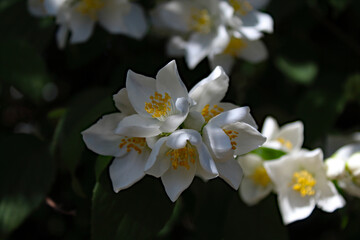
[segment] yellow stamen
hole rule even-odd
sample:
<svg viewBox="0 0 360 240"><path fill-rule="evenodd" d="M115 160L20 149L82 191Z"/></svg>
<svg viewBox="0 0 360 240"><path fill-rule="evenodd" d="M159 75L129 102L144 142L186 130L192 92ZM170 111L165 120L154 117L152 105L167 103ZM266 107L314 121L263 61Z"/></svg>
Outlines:
<svg viewBox="0 0 360 240"><path fill-rule="evenodd" d="M134 150L140 154L142 153L142 149L146 146L146 142L145 138L141 138L135 137L130 138L126 136L122 139L121 138L121 143L119 144L119 148L122 148L126 146L126 151L129 152L133 149Z"/></svg>
<svg viewBox="0 0 360 240"><path fill-rule="evenodd" d="M210 32L211 28L211 21L209 13L206 9L198 10L200 9L192 9L191 12L191 17L189 25L190 25L190 29L197 32L203 33L205 34Z"/></svg>
<svg viewBox="0 0 360 240"><path fill-rule="evenodd" d="M195 164L195 162L198 156L197 157L197 152L196 148L189 143L188 142L184 148L177 149L173 149L166 153L167 156L170 156L171 163L174 170L176 170L179 166L181 167L185 167L188 171L190 168L189 162L193 164Z"/></svg>
<svg viewBox="0 0 360 240"><path fill-rule="evenodd" d="M247 45L243 40L239 38L231 37L231 38L228 44L223 53L226 54L233 56L236 56L238 52L245 48Z"/></svg>
<svg viewBox="0 0 360 240"><path fill-rule="evenodd" d="M210 110L210 105L208 104L202 109L201 113L205 120L205 122L207 122L212 118L218 115L224 111L225 110L217 105L214 105Z"/></svg>
<svg viewBox="0 0 360 240"><path fill-rule="evenodd" d="M80 1L76 9L81 13L88 16L94 20L98 19L97 18L97 11L104 7L104 3L103 0L80 0Z"/></svg>
<svg viewBox="0 0 360 240"><path fill-rule="evenodd" d="M316 185L316 181L313 177L312 174L305 170L300 170L302 171L298 171L293 174L291 185L293 190L296 191L300 193L302 197L309 196L311 196L315 194L315 190L312 188Z"/></svg>
<svg viewBox="0 0 360 240"><path fill-rule="evenodd" d="M171 110L171 98L168 93L165 92L165 96L163 98L163 95L157 92L155 92L154 96L150 96L150 98L151 102L146 102L145 105L145 110L154 118L158 118L162 119L166 117L170 114Z"/></svg>
<svg viewBox="0 0 360 240"><path fill-rule="evenodd" d="M281 143L281 145L282 145L288 149L291 150L293 147L292 143L290 141L280 137L280 138L275 139Z"/></svg>
<svg viewBox="0 0 360 240"><path fill-rule="evenodd" d="M251 178L257 185L261 185L262 187L266 187L271 181L271 180L268 175L264 167L261 166L257 168L256 169L251 177Z"/></svg>
<svg viewBox="0 0 360 240"><path fill-rule="evenodd" d="M248 1L244 0L229 0L230 4L234 9L235 12L239 13L239 14L244 16L245 15L254 8L252 6Z"/></svg>
<svg viewBox="0 0 360 240"><path fill-rule="evenodd" d="M230 140L231 141L232 149L235 150L236 148L237 143L234 140L237 136L239 133L237 131L233 130L228 130L224 129L222 130L226 133Z"/></svg>

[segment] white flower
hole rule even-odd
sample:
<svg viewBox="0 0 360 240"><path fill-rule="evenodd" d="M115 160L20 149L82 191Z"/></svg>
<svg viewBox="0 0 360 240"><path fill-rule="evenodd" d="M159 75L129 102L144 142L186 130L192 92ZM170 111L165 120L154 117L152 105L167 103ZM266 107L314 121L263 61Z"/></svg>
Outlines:
<svg viewBox="0 0 360 240"><path fill-rule="evenodd" d="M44 0L28 0L27 3L28 11L34 16L40 17L47 16L48 14L44 5Z"/></svg>
<svg viewBox="0 0 360 240"><path fill-rule="evenodd" d="M262 130L262 134L267 137L267 141L264 144L265 147L273 148L287 152L297 151L301 149L303 142L304 137L303 133L304 129L303 123L300 121L289 123L284 125L280 128L278 124L275 119L271 117L267 117L264 122Z"/></svg>
<svg viewBox="0 0 360 240"><path fill-rule="evenodd" d="M323 161L323 152L319 149L311 151L302 150L285 155L278 160L264 162L264 166L269 176L275 185L275 189L278 195L278 203L284 224L288 224L308 217L316 206L327 212L332 212L345 205L345 201L337 191L333 183L326 178L326 170Z"/></svg>
<svg viewBox="0 0 360 240"><path fill-rule="evenodd" d="M192 100L189 98L187 90L178 73L175 61L172 61L159 71L155 79L148 77L129 71L127 75L126 86L130 103L137 113L124 118L119 124L115 131L118 134L139 137L153 137L163 133L170 133L176 130L184 121L188 114L190 105L192 104Z"/></svg>
<svg viewBox="0 0 360 240"><path fill-rule="evenodd" d="M114 131L118 124L127 114L131 114L134 110L129 106L122 105L118 100L122 100L122 102L126 102L127 94L125 89L124 89L114 96L115 104L122 113L115 113L103 116L100 120L89 128L82 132L83 140L88 148L98 154L114 157L109 169L110 177L112 181L114 191L116 192L129 187L139 180L145 175L144 170L145 165L150 153L151 149L147 146L146 139L115 134Z"/></svg>
<svg viewBox="0 0 360 240"><path fill-rule="evenodd" d="M273 184L264 167L264 162L260 156L253 154L246 154L245 156L241 156L237 159L242 169L244 174L244 178L242 179L239 191L240 196L245 203L249 205L254 205L267 196L274 188Z"/></svg>
<svg viewBox="0 0 360 240"><path fill-rule="evenodd" d="M195 68L199 62L208 56L222 52L227 45L230 39L226 28L230 18L232 18L234 12L232 7L226 2L218 0L174 0L159 5L153 12L153 21L155 26L161 28L169 29L183 35L189 35L186 41L181 41L181 38L177 37L179 43L182 44L177 52L185 54L185 58L188 66L191 69ZM176 40L174 47L177 48L176 44Z"/></svg>
<svg viewBox="0 0 360 240"><path fill-rule="evenodd" d="M360 198L360 144L350 144L342 147L337 151L329 158L325 162L327 169L327 176L331 179L337 180L338 185L349 194Z"/></svg>
<svg viewBox="0 0 360 240"><path fill-rule="evenodd" d="M46 7L47 5L50 12L56 14L56 21L60 26L57 33L57 41L60 48L64 48L68 35L69 31L71 32L70 41L71 44L84 42L91 36L95 23L97 22L109 32L115 34L122 34L139 39L144 35L147 30L147 24L143 10L139 4L132 3L127 0L79 0L73 1L67 0L60 4L54 4L57 0L45 0Z"/></svg>
<svg viewBox="0 0 360 240"><path fill-rule="evenodd" d="M173 132L170 136L161 138L158 140L153 148L145 168L145 172L156 177L161 177L166 192L173 203L185 189L189 187L195 175L198 175L205 179L210 179L216 177L218 174L214 163L209 152L203 142L202 142L200 134L195 130L184 129Z"/></svg>

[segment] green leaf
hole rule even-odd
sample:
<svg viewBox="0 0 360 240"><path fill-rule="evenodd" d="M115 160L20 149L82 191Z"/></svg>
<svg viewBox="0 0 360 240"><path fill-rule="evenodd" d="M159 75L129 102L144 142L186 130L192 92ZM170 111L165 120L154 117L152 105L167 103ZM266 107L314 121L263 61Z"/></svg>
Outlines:
<svg viewBox="0 0 360 240"><path fill-rule="evenodd" d="M153 239L163 227L171 216L174 205L166 195L160 181L152 177L147 176L131 187L118 193L114 193L111 184L108 172L104 171L94 189L92 209L92 240L135 239Z"/></svg>
<svg viewBox="0 0 360 240"><path fill-rule="evenodd" d="M251 153L258 155L264 160L270 160L277 159L281 157L286 154L286 152L279 150L274 149L265 147L260 147L250 152Z"/></svg>
<svg viewBox="0 0 360 240"><path fill-rule="evenodd" d="M0 78L5 82L13 86L30 99L37 103L43 101L43 88L50 81L46 71L45 65L43 60L39 53L30 45L24 41L12 39L0 41L0 67Z"/></svg>
<svg viewBox="0 0 360 240"><path fill-rule="evenodd" d="M1 156L0 161L1 165L0 170L0 238L4 238L21 224L32 211L39 206L41 202L45 199L46 195L49 190L54 178L54 164L46 145L33 136L29 135L17 134L18 135L2 136L0 139L0 148Z"/></svg>
<svg viewBox="0 0 360 240"><path fill-rule="evenodd" d="M315 79L317 75L318 71L318 67L317 67L316 63L310 61L306 62L299 62L299 63L291 61L288 59L282 57L278 57L275 62L279 70L286 76L290 79L296 82L301 84L308 85L312 83Z"/></svg>
<svg viewBox="0 0 360 240"><path fill-rule="evenodd" d="M97 159L96 158L95 167L95 172L96 180L98 181L102 173L107 167L110 163L113 157L109 156L105 156L99 155Z"/></svg>

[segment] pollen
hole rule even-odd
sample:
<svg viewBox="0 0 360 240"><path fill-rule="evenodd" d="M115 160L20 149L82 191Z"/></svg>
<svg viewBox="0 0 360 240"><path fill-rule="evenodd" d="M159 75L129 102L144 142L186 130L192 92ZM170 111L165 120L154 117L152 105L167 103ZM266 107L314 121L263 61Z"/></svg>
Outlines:
<svg viewBox="0 0 360 240"><path fill-rule="evenodd" d="M121 143L119 144L119 148L123 148L126 147L126 151L129 152L133 150L137 152L139 154L141 154L143 149L146 145L146 141L145 138L132 137L130 138L126 136L122 139L121 138Z"/></svg>
<svg viewBox="0 0 360 240"><path fill-rule="evenodd" d="M228 130L224 129L222 130L226 133L230 140L232 147L233 150L237 149L236 148L237 142L236 144L235 138L238 136L239 132L232 130Z"/></svg>
<svg viewBox="0 0 360 240"><path fill-rule="evenodd" d="M167 156L171 156L170 157L172 167L176 170L179 166L181 167L185 167L188 171L190 168L190 162L193 166L194 165L197 158L197 152L196 148L189 143L188 142L184 148L177 149L173 149L166 153Z"/></svg>
<svg viewBox="0 0 360 240"><path fill-rule="evenodd" d="M77 11L83 14L88 16L94 20L98 19L97 18L97 11L104 7L104 3L103 0L80 0L80 2L77 8Z"/></svg>
<svg viewBox="0 0 360 240"><path fill-rule="evenodd" d="M313 177L312 174L305 170L300 170L302 171L298 171L293 174L291 185L293 190L296 191L300 193L302 197L309 196L311 196L315 194L315 190L312 188L316 185L316 181Z"/></svg>
<svg viewBox="0 0 360 240"><path fill-rule="evenodd" d="M211 19L209 13L206 9L200 9L202 10L197 9L193 9L192 8L190 17L191 16L189 25L190 29L191 29L197 32L203 33L205 34L210 32L211 28Z"/></svg>
<svg viewBox="0 0 360 240"><path fill-rule="evenodd" d="M151 102L146 102L145 105L145 109L153 118L157 118L161 120L167 117L170 113L172 108L171 99L171 98L168 93L165 92L164 97L163 96L163 95L157 92L152 96L150 96L150 98Z"/></svg>
<svg viewBox="0 0 360 240"><path fill-rule="evenodd" d="M282 145L288 149L291 150L293 147L292 143L290 141L280 137L280 138L275 139L282 144L280 145Z"/></svg>
<svg viewBox="0 0 360 240"><path fill-rule="evenodd" d="M271 180L268 175L267 172L264 167L261 166L257 168L256 169L252 175L251 174L251 179L256 183L254 184L261 185L262 187L266 187L271 181Z"/></svg>
<svg viewBox="0 0 360 240"><path fill-rule="evenodd" d="M205 120L205 122L207 122L212 118L218 115L224 111L225 110L217 105L214 105L211 109L209 104L208 104L202 109L201 113Z"/></svg>
<svg viewBox="0 0 360 240"><path fill-rule="evenodd" d="M234 37L231 37L231 38L228 44L223 53L226 54L233 56L236 56L238 52L245 48L248 45L242 39Z"/></svg>
<svg viewBox="0 0 360 240"><path fill-rule="evenodd" d="M254 9L253 8L249 1L243 0L229 0L230 4L234 9L235 12L239 13L239 14L244 16L245 15L250 11Z"/></svg>

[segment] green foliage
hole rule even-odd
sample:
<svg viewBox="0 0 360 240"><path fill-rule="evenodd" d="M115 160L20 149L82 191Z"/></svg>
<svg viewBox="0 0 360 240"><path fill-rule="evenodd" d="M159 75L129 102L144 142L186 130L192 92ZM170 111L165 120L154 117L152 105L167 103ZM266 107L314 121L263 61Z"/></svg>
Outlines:
<svg viewBox="0 0 360 240"><path fill-rule="evenodd" d="M92 204L92 240L130 239L153 239L163 227L170 217L173 209L174 205L167 197L161 185L160 181L151 177L146 177L130 188L116 193L113 191L108 173L104 171L94 189Z"/></svg>
<svg viewBox="0 0 360 240"><path fill-rule="evenodd" d="M27 135L17 134L18 135L0 136L1 165L0 172L0 238L4 238L21 224L44 200L46 195L49 191L54 177L55 171L53 160L50 156L45 143L32 136Z"/></svg>
<svg viewBox="0 0 360 240"><path fill-rule="evenodd" d="M256 149L250 152L257 155L258 155L264 160L270 160L277 159L286 154L286 153L280 150L273 149L271 148L264 147L260 147Z"/></svg>

